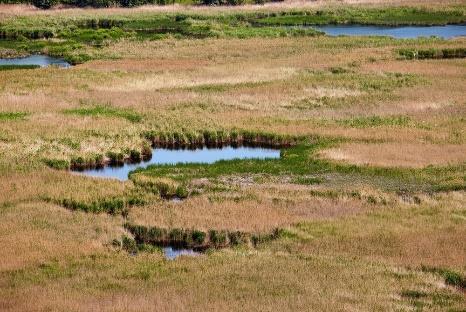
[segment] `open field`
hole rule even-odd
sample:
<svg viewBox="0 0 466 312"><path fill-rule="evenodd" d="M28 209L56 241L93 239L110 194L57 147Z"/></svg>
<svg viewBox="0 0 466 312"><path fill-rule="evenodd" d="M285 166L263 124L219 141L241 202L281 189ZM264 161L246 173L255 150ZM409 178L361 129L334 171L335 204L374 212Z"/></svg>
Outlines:
<svg viewBox="0 0 466 312"><path fill-rule="evenodd" d="M396 39L385 37L329 37L310 28L286 27L282 25L325 24L332 18L339 23L351 18L354 23L398 25L465 23L466 9L463 1L357 1L294 3L290 2L232 8L210 8L185 6L37 11L21 5L7 11L0 8L0 55L8 57L40 52L63 57L76 65L66 69L55 67L0 70L0 251L0 311L276 311L464 311L466 304L466 61L464 57L408 59L399 51L457 51L466 47L466 37L445 40L440 38ZM196 146L238 143L281 147L281 159L221 161L210 165L196 164L154 166L131 173L127 181L86 177L69 170L143 157L149 146ZM213 233L243 233L249 240L235 245L230 237L224 248L210 248L199 257L182 257L168 262L155 242L153 230L205 232L212 243ZM320 22L316 10L322 10Z"/></svg>

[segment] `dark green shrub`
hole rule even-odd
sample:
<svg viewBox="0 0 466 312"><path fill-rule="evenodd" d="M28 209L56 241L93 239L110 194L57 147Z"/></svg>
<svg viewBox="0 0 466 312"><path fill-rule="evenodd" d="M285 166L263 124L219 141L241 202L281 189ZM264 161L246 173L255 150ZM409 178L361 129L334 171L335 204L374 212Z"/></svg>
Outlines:
<svg viewBox="0 0 466 312"><path fill-rule="evenodd" d="M188 197L189 193L186 187L184 186L179 186L176 188L175 195L175 196L181 199L186 198Z"/></svg>
<svg viewBox="0 0 466 312"><path fill-rule="evenodd" d="M37 7L41 9L49 9L58 3L58 0L32 0L32 4Z"/></svg>
<svg viewBox="0 0 466 312"><path fill-rule="evenodd" d="M449 270L443 270L442 276L443 275L444 276L446 284L462 288L466 288L466 278L465 278L460 274L456 272Z"/></svg>
<svg viewBox="0 0 466 312"><path fill-rule="evenodd" d="M439 268L433 267L422 266L422 270L428 272L436 273L440 275L445 279L445 283L452 286L458 287L462 289L466 289L466 277L465 277L461 274L451 270L443 268Z"/></svg>
<svg viewBox="0 0 466 312"><path fill-rule="evenodd" d="M197 230L193 230L191 235L193 243L198 245L202 245L204 242L206 237L206 233L202 231Z"/></svg>
<svg viewBox="0 0 466 312"><path fill-rule="evenodd" d="M123 165L124 163L124 155L125 154L121 153L112 152L111 151L106 153L107 156L110 160L110 164L113 165Z"/></svg>
<svg viewBox="0 0 466 312"><path fill-rule="evenodd" d="M44 159L43 162L48 166L51 168L61 170L68 169L70 168L70 164L67 160L53 159Z"/></svg>
<svg viewBox="0 0 466 312"><path fill-rule="evenodd" d="M130 253L134 254L138 252L138 248L137 244L135 240L126 236L123 236L122 239L122 243L121 245L124 250Z"/></svg>
<svg viewBox="0 0 466 312"><path fill-rule="evenodd" d="M130 160L133 162L140 162L141 160L141 153L137 150L131 150L130 153Z"/></svg>
<svg viewBox="0 0 466 312"><path fill-rule="evenodd" d="M228 236L229 236L230 245L235 246L239 245L248 244L249 242L249 236L247 233L239 232L241 231L237 231L235 232L229 232Z"/></svg>
<svg viewBox="0 0 466 312"><path fill-rule="evenodd" d="M150 241L154 243L159 243L167 240L167 232L165 229L161 229L156 227L151 227L148 231L147 235L148 235Z"/></svg>
<svg viewBox="0 0 466 312"><path fill-rule="evenodd" d="M76 157L72 157L71 162L71 168L74 170L82 170L86 168L87 166L87 164L85 160L82 156L78 156Z"/></svg>
<svg viewBox="0 0 466 312"><path fill-rule="evenodd" d="M150 145L146 143L144 143L142 149L141 153L142 159L150 159L152 156L152 149Z"/></svg>
<svg viewBox="0 0 466 312"><path fill-rule="evenodd" d="M182 229L175 228L171 230L169 234L169 239L174 242L177 243L183 242L185 241L185 237L184 232Z"/></svg>
<svg viewBox="0 0 466 312"><path fill-rule="evenodd" d="M225 246L227 243L227 233L224 231L209 230L209 239L210 241L214 246L215 247L219 248L217 247Z"/></svg>

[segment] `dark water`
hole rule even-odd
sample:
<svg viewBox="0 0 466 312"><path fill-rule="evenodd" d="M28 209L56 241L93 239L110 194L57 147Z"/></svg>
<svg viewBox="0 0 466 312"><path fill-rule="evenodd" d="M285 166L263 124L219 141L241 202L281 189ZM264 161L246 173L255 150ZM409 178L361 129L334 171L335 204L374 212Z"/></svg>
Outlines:
<svg viewBox="0 0 466 312"><path fill-rule="evenodd" d="M466 25L456 25L434 26L400 26L394 27L382 26L360 25L328 25L326 26L316 26L315 28L324 32L328 35L333 36L345 35L350 36L388 36L401 39L436 36L447 39L462 36L466 36Z"/></svg>
<svg viewBox="0 0 466 312"><path fill-rule="evenodd" d="M62 59L58 58L54 58L49 56L43 55L31 55L31 56L19 58L4 59L0 59L0 66L3 65L38 65L44 67L52 65L66 68L72 66Z"/></svg>
<svg viewBox="0 0 466 312"><path fill-rule="evenodd" d="M125 164L121 167L106 167L98 169L93 169L81 171L80 173L89 176L107 178L112 178L124 181L128 179L129 172L139 168L144 168L150 165L158 165L184 163L196 163L211 164L220 160L247 159L267 159L280 158L280 150L267 148L253 147L240 147L236 148L229 146L219 148L208 148L206 147L193 150L183 149L172 150L174 149L157 148L153 149L153 154L151 159L147 161L135 164Z"/></svg>
<svg viewBox="0 0 466 312"><path fill-rule="evenodd" d="M175 249L172 247L165 247L164 249L163 247L163 252L167 260L173 260L180 256L197 256L201 254L191 249Z"/></svg>

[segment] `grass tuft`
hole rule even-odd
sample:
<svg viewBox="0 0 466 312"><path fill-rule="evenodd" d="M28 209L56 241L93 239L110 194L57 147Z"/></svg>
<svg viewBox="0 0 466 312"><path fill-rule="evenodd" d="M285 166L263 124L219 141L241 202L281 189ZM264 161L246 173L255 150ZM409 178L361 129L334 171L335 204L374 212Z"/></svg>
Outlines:
<svg viewBox="0 0 466 312"><path fill-rule="evenodd" d="M0 112L0 121L20 120L24 120L28 113L24 112Z"/></svg>
<svg viewBox="0 0 466 312"><path fill-rule="evenodd" d="M134 123L141 122L142 120L142 116L134 111L127 109L122 109L113 107L109 105L95 105L88 107L83 107L72 109L65 110L65 113L68 114L81 116L102 117L111 117L122 118Z"/></svg>

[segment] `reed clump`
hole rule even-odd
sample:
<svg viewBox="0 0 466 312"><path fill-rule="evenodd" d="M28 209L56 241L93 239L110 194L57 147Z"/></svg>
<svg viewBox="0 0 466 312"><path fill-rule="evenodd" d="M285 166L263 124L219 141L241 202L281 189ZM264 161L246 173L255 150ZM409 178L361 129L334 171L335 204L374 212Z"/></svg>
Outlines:
<svg viewBox="0 0 466 312"><path fill-rule="evenodd" d="M299 138L288 135L281 135L273 133L243 130L233 130L229 131L223 130L202 130L204 131L184 132L174 132L152 131L148 131L144 133L144 137L151 142L153 146L161 147L174 148L186 147L187 148L195 148L204 146L213 147L219 147L227 145L238 146L271 147L287 147L296 145L299 141Z"/></svg>
<svg viewBox="0 0 466 312"><path fill-rule="evenodd" d="M0 121L5 121L12 120L10 121L19 120L24 120L28 113L24 112L0 112Z"/></svg>
<svg viewBox="0 0 466 312"><path fill-rule="evenodd" d="M441 59L462 58L466 58L466 48L453 48L437 49L431 48L433 49L402 49L397 52L402 58L410 60L416 59L420 60L427 59Z"/></svg>
<svg viewBox="0 0 466 312"><path fill-rule="evenodd" d="M112 166L122 166L126 163L138 163L144 160L149 160L152 156L152 150L149 144L145 141L141 149L127 149L127 150L118 152L114 151L108 151L105 155L97 153L98 154L92 154L85 156L72 156L68 166L57 166L57 162L53 160L43 160L50 167L56 169L69 169L77 171L81 171L89 169L102 168L107 165Z"/></svg>
<svg viewBox="0 0 466 312"><path fill-rule="evenodd" d="M99 168L103 167L105 164L105 160L103 155L101 154L93 154L86 157L80 156L72 157L70 163L70 167L68 167L72 170L81 171L86 169Z"/></svg>
<svg viewBox="0 0 466 312"><path fill-rule="evenodd" d="M148 244L161 247L191 248L195 250L205 250L211 248L215 249L239 246L249 246L253 247L258 244L278 238L280 234L280 230L275 230L270 233L264 234L251 233L242 231L228 230L212 230L205 231L197 229L191 229L175 228L171 229L155 227L147 227L126 222L125 227L134 237L137 244Z"/></svg>
<svg viewBox="0 0 466 312"><path fill-rule="evenodd" d="M66 170L70 169L70 163L68 160L60 159L43 159L42 161L49 167L54 169L61 170Z"/></svg>
<svg viewBox="0 0 466 312"><path fill-rule="evenodd" d="M169 178L163 177L154 177L146 175L138 174L134 174L130 176L130 178L136 186L141 188L148 192L155 194L159 194L161 198L167 199L171 199L175 198L182 199L188 197L189 193L188 189L184 185Z"/></svg>
<svg viewBox="0 0 466 312"><path fill-rule="evenodd" d="M57 199L46 199L47 201L51 201L56 203L68 209L73 210L78 210L83 211L89 213L107 213L113 215L120 215L127 216L129 208L133 206L140 206L146 204L145 200L139 197L135 196L129 196L125 197L115 197L102 199L98 199L90 202L79 200L71 198Z"/></svg>
<svg viewBox="0 0 466 312"><path fill-rule="evenodd" d="M59 200L60 205L68 209L75 210L79 210L90 213L108 213L113 215L124 214L128 206L125 200L117 198L107 199L94 201L90 203L80 201L73 199L65 199Z"/></svg>
<svg viewBox="0 0 466 312"><path fill-rule="evenodd" d="M23 69L36 69L41 67L38 65L0 65L0 71L12 70Z"/></svg>

